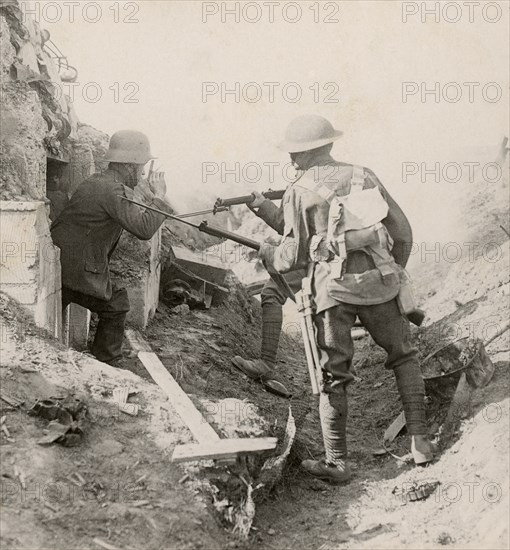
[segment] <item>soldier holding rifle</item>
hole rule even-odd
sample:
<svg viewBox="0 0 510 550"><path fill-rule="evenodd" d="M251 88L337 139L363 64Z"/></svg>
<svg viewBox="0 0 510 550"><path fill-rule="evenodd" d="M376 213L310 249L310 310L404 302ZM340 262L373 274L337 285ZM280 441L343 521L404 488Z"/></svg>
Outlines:
<svg viewBox="0 0 510 550"><path fill-rule="evenodd" d="M283 274L306 269L307 299L312 299L314 334L303 335L317 352L319 364L320 415L325 449L325 460L304 460L302 467L312 475L333 482L344 482L350 480L350 469L347 460L346 424L347 420L347 386L354 378L350 371L353 355L351 329L357 316L376 342L388 352L386 368L393 370L405 413L408 431L412 437L412 454L417 465L426 463L433 459L433 448L426 435L425 408L425 390L416 347L411 342L409 322L398 298L407 281L404 269L411 249L412 233L405 215L371 170L336 161L330 154L335 141L342 135L324 117L308 115L296 118L289 126L281 148L290 154L292 162L302 171L301 177L287 189L283 199L283 239L278 247L263 243L259 253L264 262Z"/></svg>

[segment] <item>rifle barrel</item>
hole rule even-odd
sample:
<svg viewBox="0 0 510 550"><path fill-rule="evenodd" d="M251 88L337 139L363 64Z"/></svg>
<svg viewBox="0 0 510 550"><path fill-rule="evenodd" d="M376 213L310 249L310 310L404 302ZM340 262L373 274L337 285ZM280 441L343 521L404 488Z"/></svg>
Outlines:
<svg viewBox="0 0 510 550"><path fill-rule="evenodd" d="M181 214L177 216L181 219L190 217L194 217L199 215L203 215L210 214L210 213L215 214L219 212L223 212L228 210L228 207L217 207L219 208L215 208L202 211L193 212L185 214Z"/></svg>
<svg viewBox="0 0 510 550"><path fill-rule="evenodd" d="M207 221L202 221L200 225L189 222L177 216L172 215L156 208L138 202L123 196L118 195L120 198L138 206L144 208L151 210L173 220L183 223L209 235L228 239L258 251L260 248L260 243L250 239L222 229L216 226L208 225Z"/></svg>

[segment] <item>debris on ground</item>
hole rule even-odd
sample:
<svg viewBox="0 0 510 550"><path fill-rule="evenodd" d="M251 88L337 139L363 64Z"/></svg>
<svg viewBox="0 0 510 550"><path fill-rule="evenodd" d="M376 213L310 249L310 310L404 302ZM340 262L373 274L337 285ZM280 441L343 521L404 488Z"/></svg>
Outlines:
<svg viewBox="0 0 510 550"><path fill-rule="evenodd" d="M409 502L413 502L426 499L435 492L441 483L437 480L432 482L424 482L412 485L404 489L397 486L392 490L392 494L401 499L403 504L407 504Z"/></svg>
<svg viewBox="0 0 510 550"><path fill-rule="evenodd" d="M120 388L115 388L113 391L113 397L114 401L118 404L120 411L126 414L133 416L137 416L139 411L139 405L132 403L128 403L128 397L136 392L128 388L122 387Z"/></svg>
<svg viewBox="0 0 510 550"><path fill-rule="evenodd" d="M87 405L80 400L72 396L60 399L55 398L38 401L27 411L29 415L39 417L49 421L47 428L45 429L46 435L37 441L39 445L48 445L56 442L67 447L73 447L80 444L84 431L84 422L87 417L88 409Z"/></svg>

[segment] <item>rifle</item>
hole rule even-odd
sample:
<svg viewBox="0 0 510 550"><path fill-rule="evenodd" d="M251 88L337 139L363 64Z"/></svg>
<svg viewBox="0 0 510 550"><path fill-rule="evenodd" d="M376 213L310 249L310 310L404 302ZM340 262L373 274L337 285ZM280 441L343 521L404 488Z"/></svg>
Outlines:
<svg viewBox="0 0 510 550"><path fill-rule="evenodd" d="M243 204L248 204L254 200L254 194L249 195L224 199L218 198L215 203L212 209L180 215L179 218L184 218L213 213L214 215L220 212L228 211L231 206ZM286 190L276 190L278 191L269 190L261 194L269 200L281 200Z"/></svg>
<svg viewBox="0 0 510 550"><path fill-rule="evenodd" d="M252 194L244 196L226 199L217 198L213 211L214 210L218 211L219 208L228 208L234 205L247 204L253 201L255 197L253 193ZM281 190L273 191L271 189L261 194L267 199L272 200L281 200L286 190Z"/></svg>
<svg viewBox="0 0 510 550"><path fill-rule="evenodd" d="M209 225L207 221L203 221L198 225L184 220L177 216L172 215L156 208L137 202L124 196L118 195L118 197L138 206L158 213L168 218L185 224L211 236L227 239L257 251L261 249L261 243L225 230L219 227L213 225ZM268 273L275 282L284 292L286 296L295 301L295 296L287 282L279 272L268 269Z"/></svg>

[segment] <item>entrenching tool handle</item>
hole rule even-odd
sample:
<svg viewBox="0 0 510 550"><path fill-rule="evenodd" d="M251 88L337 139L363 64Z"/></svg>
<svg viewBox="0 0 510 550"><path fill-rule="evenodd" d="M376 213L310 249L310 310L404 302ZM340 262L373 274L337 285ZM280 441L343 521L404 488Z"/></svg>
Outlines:
<svg viewBox="0 0 510 550"><path fill-rule="evenodd" d="M311 316L305 314L305 321L306 325L313 357L315 366L315 375L318 385L322 385L323 378L322 377L322 373L319 356L315 335L315 332Z"/></svg>
<svg viewBox="0 0 510 550"><path fill-rule="evenodd" d="M301 329L305 350L305 351L313 395L319 395L320 391L318 385L316 375L316 369L313 356L309 339L308 331L304 315L304 309L302 292L301 291L296 294L296 299L298 306L298 310L300 314Z"/></svg>
<svg viewBox="0 0 510 550"><path fill-rule="evenodd" d="M303 315L306 325L309 340L315 367L315 376L319 387L321 387L323 381L322 372L316 338L315 329L313 321L313 309L312 304L313 296L310 276L302 279L302 295Z"/></svg>

